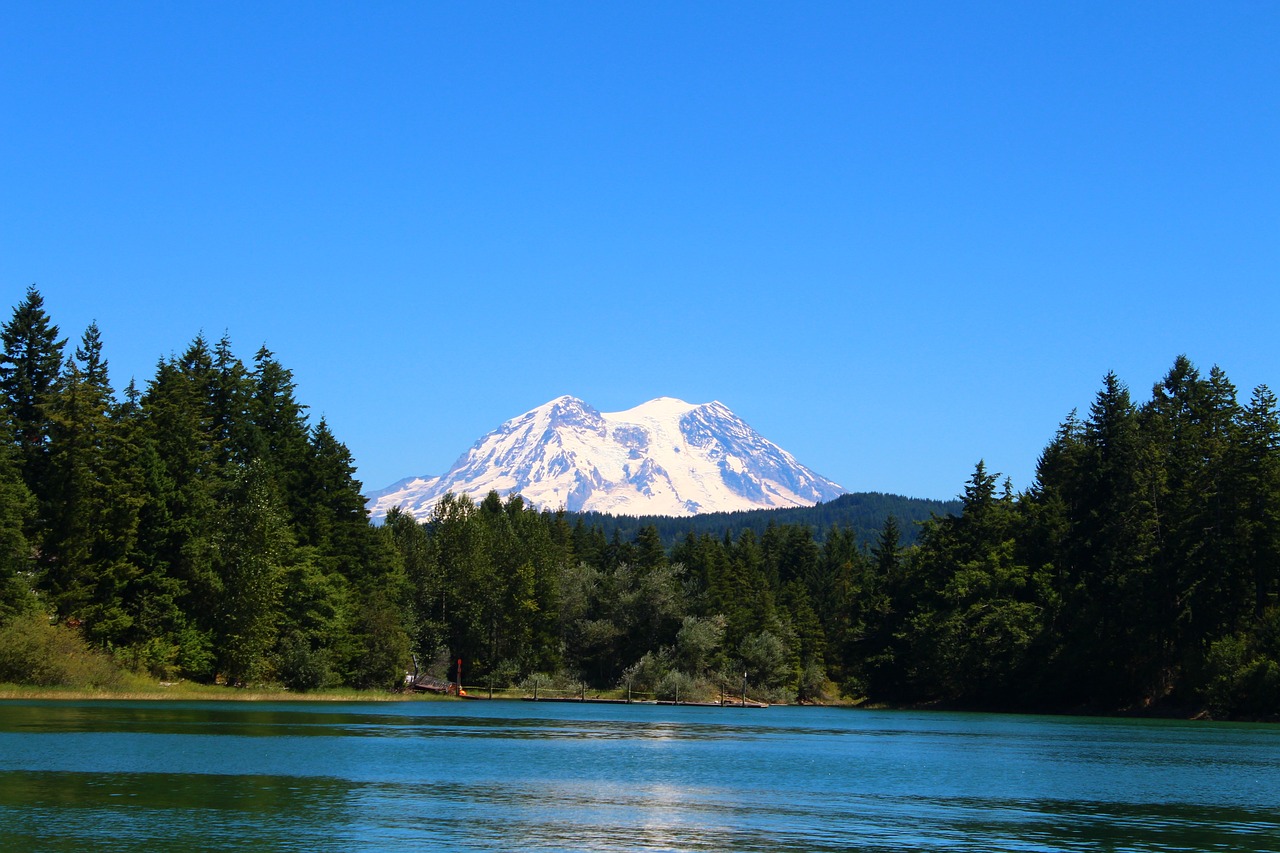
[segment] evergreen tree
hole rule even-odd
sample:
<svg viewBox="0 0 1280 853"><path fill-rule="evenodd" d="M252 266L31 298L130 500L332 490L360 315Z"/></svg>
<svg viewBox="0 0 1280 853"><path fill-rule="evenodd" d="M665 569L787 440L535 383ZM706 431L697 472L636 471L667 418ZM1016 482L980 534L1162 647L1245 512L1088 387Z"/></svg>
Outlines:
<svg viewBox="0 0 1280 853"><path fill-rule="evenodd" d="M49 450L44 509L45 533L42 543L42 581L58 614L82 622L90 639L114 645L125 639L133 620L125 605L128 586L139 572L131 560L138 528L138 515L143 499L125 429L121 427L96 324L90 324L73 359L68 361L47 409L50 423Z"/></svg>
<svg viewBox="0 0 1280 853"><path fill-rule="evenodd" d="M229 683L246 683L259 681L271 675L271 655L281 618L281 589L284 570L293 560L294 545L285 510L265 465L256 462L241 470L235 481L225 523L218 536L218 564L223 590L218 602L220 666Z"/></svg>
<svg viewBox="0 0 1280 853"><path fill-rule="evenodd" d="M1043 633L1041 596L1038 579L1016 558L1017 511L1009 489L997 496L994 476L979 462L964 491L962 515L937 520L927 526L917 553L918 578L926 587L918 590L915 611L909 622L911 687L918 696L930 696L1000 705L1018 703L1032 663L1031 653Z"/></svg>
<svg viewBox="0 0 1280 853"><path fill-rule="evenodd" d="M484 658L489 645L489 626L485 609L491 600L496 584L484 542L485 528L470 497L447 494L437 503L429 522L436 559L444 571L441 609L446 632L446 641L451 664L459 658L470 661Z"/></svg>
<svg viewBox="0 0 1280 853"><path fill-rule="evenodd" d="M1164 599L1153 584L1153 561L1156 545L1155 509L1152 504L1150 455L1139 429L1139 417L1126 388L1112 372L1107 374L1082 431L1082 455L1079 481L1071 484L1069 503L1079 509L1068 544L1070 566L1075 572L1064 595L1064 607L1075 616L1064 637L1068 650L1060 663L1069 680L1068 693L1112 706L1143 699L1161 687L1162 646L1158 616Z"/></svg>
<svg viewBox="0 0 1280 853"><path fill-rule="evenodd" d="M668 560L656 527L652 525L646 525L638 531L634 545L634 562L636 567L643 571L650 571L666 565Z"/></svg>
<svg viewBox="0 0 1280 853"><path fill-rule="evenodd" d="M726 645L732 648L739 647L745 638L776 622L775 588L766 574L766 560L760 541L750 528L740 534L730 550L729 569L723 594L724 612L727 619L726 632Z"/></svg>
<svg viewBox="0 0 1280 853"><path fill-rule="evenodd" d="M306 423L305 408L296 399L292 372L283 366L264 345L256 354L251 378L253 389L249 409L256 439L255 457L265 463L280 490L291 519L298 524L306 515L305 479L309 452L309 431Z"/></svg>
<svg viewBox="0 0 1280 853"><path fill-rule="evenodd" d="M219 470L234 470L235 466L246 465L264 453L263 441L253 416L253 401L256 388L253 380L243 363L232 351L229 337L225 334L213 350L208 375L209 430L214 449L215 463Z"/></svg>
<svg viewBox="0 0 1280 853"><path fill-rule="evenodd" d="M3 433L6 429L5 422L0 422L0 626L14 616L34 609L36 604L27 579L32 563L32 551L25 533L35 513L35 500L22 480L15 460L16 452Z"/></svg>
<svg viewBox="0 0 1280 853"><path fill-rule="evenodd" d="M401 568L406 578L410 592L408 615L411 650L417 653L425 663L434 660L443 652L447 656L446 582L426 528L397 506L389 511L379 532L398 556Z"/></svg>
<svg viewBox="0 0 1280 853"><path fill-rule="evenodd" d="M809 595L807 587L798 580L790 580L781 591L780 602L787 615L790 639L788 650L792 673L788 683L798 692L800 700L820 699L822 687L826 680L826 660L827 638Z"/></svg>
<svg viewBox="0 0 1280 853"><path fill-rule="evenodd" d="M838 674L843 691L848 695L861 697L871 693L889 697L898 691L897 642L904 632L903 623L910 607L903 577L903 568L907 560L897 519L892 514L886 518L869 558L853 561L847 582L841 591L842 629L833 636L833 644L840 650Z"/></svg>
<svg viewBox="0 0 1280 853"><path fill-rule="evenodd" d="M213 677L213 643L219 629L222 580L214 562L236 476L234 468L225 469L218 464L219 449L208 404L212 379L212 358L202 337L198 337L180 358L163 359L140 402L137 439L145 499L140 514L136 562L143 570L138 582L139 609L145 612L145 633L148 638L164 637L181 646L182 668L191 677Z"/></svg>
<svg viewBox="0 0 1280 853"><path fill-rule="evenodd" d="M295 520L299 541L303 544L315 547L334 561L348 577L357 578L369 571L374 547L360 482L355 478L355 465L348 448L336 439L323 417L309 436L305 461L298 486L300 508Z"/></svg>
<svg viewBox="0 0 1280 853"><path fill-rule="evenodd" d="M1260 620L1269 605L1280 604L1280 417L1275 396L1265 384L1254 390L1249 404L1241 414L1236 466L1240 473L1240 519L1238 544L1244 573L1251 586L1251 616Z"/></svg>
<svg viewBox="0 0 1280 853"><path fill-rule="evenodd" d="M1164 612L1153 615L1160 629L1162 660L1167 682L1173 679L1172 669L1183 656L1202 654L1207 638L1232 629L1240 616L1248 612L1249 591L1237 566L1238 551L1231 543L1238 474L1232 467L1235 423L1238 415L1234 389L1217 367L1206 381L1185 356L1180 356L1162 382L1155 387L1143 421L1155 466L1151 488L1157 550L1153 559L1154 594Z"/></svg>
<svg viewBox="0 0 1280 853"><path fill-rule="evenodd" d="M59 339L59 330L44 309L43 297L33 284L28 288L24 301L15 308L11 319L0 332L3 350L0 354L0 402L11 423L9 439L16 445L20 471L27 486L40 500L43 496L50 426L47 409L62 367L65 339Z"/></svg>

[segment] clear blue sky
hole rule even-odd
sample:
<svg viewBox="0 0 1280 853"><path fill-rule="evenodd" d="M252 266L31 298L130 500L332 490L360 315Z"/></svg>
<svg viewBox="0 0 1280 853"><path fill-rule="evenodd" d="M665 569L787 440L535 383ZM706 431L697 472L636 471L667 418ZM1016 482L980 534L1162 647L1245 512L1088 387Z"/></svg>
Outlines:
<svg viewBox="0 0 1280 853"><path fill-rule="evenodd" d="M5 320L32 282L73 341L96 318L117 387L150 378L158 358L225 331L246 361L265 342L294 373L301 399L347 443L370 490L407 475L441 473L478 437L509 418L565 392L610 412L662 395L724 403L765 435L846 488L944 498L958 494L978 458L1026 488L1039 453L1071 408L1086 409L1110 369L1142 400L1181 352L1205 370L1217 362L1242 390L1280 380L1280 5L1275 3L551 3L473 4L8 3L0 31L0 292Z"/></svg>

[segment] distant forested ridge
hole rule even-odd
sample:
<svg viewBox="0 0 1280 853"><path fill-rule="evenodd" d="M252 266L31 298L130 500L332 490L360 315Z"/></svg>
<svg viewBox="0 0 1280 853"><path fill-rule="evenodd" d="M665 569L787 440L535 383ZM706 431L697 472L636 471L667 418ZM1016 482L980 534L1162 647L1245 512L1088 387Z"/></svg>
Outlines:
<svg viewBox="0 0 1280 853"><path fill-rule="evenodd" d="M956 507L855 494L815 508L709 519L622 520L533 510L519 498L445 496L425 524L394 510L380 527L369 524L350 453L322 419L312 423L287 368L265 346L243 363L225 337L214 344L199 336L177 355L160 359L145 386L112 387L103 339L95 324L69 345L32 287L2 328L0 358L0 682L99 683L121 667L159 677L239 684L273 682L299 690L338 684L386 688L399 683L412 657L448 676L462 658L468 684L581 683L696 699L748 682L751 695L774 700L849 698L981 708L1076 709L1179 708L1258 718L1280 713L1280 423L1275 395L1262 385L1243 403L1221 369L1203 373L1181 356L1141 403L1110 373L1084 416L1070 414L1045 446L1032 483L1021 493L978 461ZM879 525L868 545L867 518Z"/></svg>
<svg viewBox="0 0 1280 853"><path fill-rule="evenodd" d="M691 532L697 535L732 536L749 529L761 536L770 525L798 525L812 528L820 543L831 529L851 529L859 544L869 546L878 536L887 518L892 516L898 521L904 544L915 544L920 524L933 517L958 514L962 508L959 500L941 501L870 492L845 494L833 500L813 506L712 513L683 517L653 516L630 517L593 513L567 513L571 522L580 518L589 525L601 527L608 538L616 532L622 539L632 540L643 527L654 526L664 545L670 547Z"/></svg>

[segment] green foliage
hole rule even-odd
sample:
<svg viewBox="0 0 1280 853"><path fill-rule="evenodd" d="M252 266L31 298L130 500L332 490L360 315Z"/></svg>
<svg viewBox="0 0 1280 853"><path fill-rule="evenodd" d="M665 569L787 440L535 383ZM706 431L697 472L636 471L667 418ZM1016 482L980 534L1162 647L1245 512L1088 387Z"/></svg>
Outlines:
<svg viewBox="0 0 1280 853"><path fill-rule="evenodd" d="M592 512L565 514L568 520L588 531L598 531L602 540L597 547L603 547L616 535L620 543L635 541L641 530L652 527L666 548L674 547L689 535L736 538L744 531L750 530L759 538L770 526L807 527L818 532L816 538L821 542L829 530L851 531L856 543L861 546L874 542L886 518L894 515L902 526L904 544L914 544L917 525L936 515L952 515L960 510L960 502L921 499L871 492L844 495L818 506L703 514L687 517L643 516L638 517L614 516ZM579 548L580 557L590 557Z"/></svg>
<svg viewBox="0 0 1280 853"><path fill-rule="evenodd" d="M11 320L0 329L0 404L11 427L9 438L17 451L17 462L25 482L38 498L42 497L48 450L49 423L46 408L54 391L62 365L64 339L59 339L59 329L44 310L42 297L34 285L29 287L22 303L15 308Z"/></svg>
<svg viewBox="0 0 1280 853"><path fill-rule="evenodd" d="M353 660L349 683L356 687L391 689L399 685L403 679L410 654L409 638L401 623L400 611L385 595L375 594L368 599L360 609L355 625L356 654Z"/></svg>
<svg viewBox="0 0 1280 853"><path fill-rule="evenodd" d="M700 694L705 692L705 689L699 691L699 686L693 677L678 670L668 670L658 681L653 691L658 699L673 701L693 701L696 692Z"/></svg>
<svg viewBox="0 0 1280 853"><path fill-rule="evenodd" d="M265 465L255 462L241 471L231 492L232 500L226 523L218 538L218 561L224 594L221 598L219 614L221 669L232 683L260 682L270 674L271 652L280 622L282 582L285 566L292 560L293 538L286 521L285 510Z"/></svg>
<svg viewBox="0 0 1280 853"><path fill-rule="evenodd" d="M299 632L292 632L283 637L279 645L278 660L276 671L282 684L291 689L304 692L325 686L332 679L332 670L328 651L323 648L315 648L305 635Z"/></svg>
<svg viewBox="0 0 1280 853"><path fill-rule="evenodd" d="M36 603L27 577L33 565L32 551L27 539L26 531L35 515L36 505L34 498L20 476L17 465L13 462L14 452L0 433L0 623L15 615L36 609Z"/></svg>
<svg viewBox="0 0 1280 853"><path fill-rule="evenodd" d="M143 497L129 423L117 412L97 325L90 325L72 359L67 362L46 409L49 420L49 446L42 512L44 535L41 543L42 585L59 616L78 619L90 639L106 646L126 640L134 618L125 604L127 588L141 573L132 560Z"/></svg>
<svg viewBox="0 0 1280 853"><path fill-rule="evenodd" d="M787 647L780 637L767 630L744 637L739 647L738 656L749 682L769 687L777 687L784 684L790 672Z"/></svg>
<svg viewBox="0 0 1280 853"><path fill-rule="evenodd" d="M1280 608L1271 608L1262 614L1252 631L1238 633L1216 640L1207 651L1202 694L1210 711L1219 716L1240 715L1271 718L1280 715Z"/></svg>
<svg viewBox="0 0 1280 853"><path fill-rule="evenodd" d="M42 686L60 686L80 688L109 688L120 683L121 672L108 655L87 646L79 632L67 626L51 624L48 618L39 614L25 614L13 618L0 626L0 682L18 683Z"/></svg>
<svg viewBox="0 0 1280 853"><path fill-rule="evenodd" d="M684 671L700 675L706 673L714 667L721 656L726 624L725 617L719 613L708 617L685 616L680 629L676 636L676 658L679 665Z"/></svg>
<svg viewBox="0 0 1280 853"><path fill-rule="evenodd" d="M0 618L4 677L43 683L107 683L121 665L159 677L242 683L275 679L298 691L337 684L390 688L399 684L412 656L454 676L460 658L469 684L539 683L542 673L562 685L625 685L670 697L740 690L744 672L752 695L813 700L831 696L833 681L849 696L891 702L941 701L972 707L1111 709L1199 701L1218 715L1273 716L1280 711L1280 419L1275 394L1261 385L1242 406L1223 370L1201 371L1181 356L1143 404L1111 373L1082 419L1070 414L1045 448L1033 483L1020 495L980 463L956 502L923 502L883 495L848 495L815 508L674 519L626 519L535 511L516 496L444 497L426 524L393 510L380 528L369 525L351 454L323 421L310 425L290 372L264 346L246 368L225 337L213 348L199 336L180 355L163 359L141 393L132 383L117 400L97 325L87 328L71 358L33 287L0 335Z"/></svg>

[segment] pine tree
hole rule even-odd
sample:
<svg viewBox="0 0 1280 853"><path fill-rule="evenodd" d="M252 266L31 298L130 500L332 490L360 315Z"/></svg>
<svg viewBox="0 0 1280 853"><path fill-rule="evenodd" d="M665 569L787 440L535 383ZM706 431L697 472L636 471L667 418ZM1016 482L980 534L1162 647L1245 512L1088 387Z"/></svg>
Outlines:
<svg viewBox="0 0 1280 853"><path fill-rule="evenodd" d="M642 571L650 571L666 565L667 560L666 554L656 527L652 524L641 527L636 536L634 544L634 565Z"/></svg>
<svg viewBox="0 0 1280 853"><path fill-rule="evenodd" d="M142 498L123 433L115 417L116 407L97 325L90 324L73 359L68 361L47 409L50 424L49 451L44 508L45 532L42 542L42 581L58 614L82 622L90 639L109 644L122 642L133 621L123 604L127 586L139 573L131 561Z"/></svg>
<svg viewBox="0 0 1280 853"><path fill-rule="evenodd" d="M1239 413L1234 386L1216 365L1204 379L1185 356L1180 356L1162 382L1154 387L1152 402L1145 408L1143 422L1154 463L1151 491L1154 508L1157 549L1153 561L1153 593L1163 610L1153 616L1159 627L1165 683L1173 684L1177 668L1183 661L1201 659L1211 639L1237 629L1251 612L1252 588L1237 539L1243 472L1236 448Z"/></svg>
<svg viewBox="0 0 1280 853"><path fill-rule="evenodd" d="M235 466L246 465L263 454L263 443L252 414L253 396L255 392L254 381L240 359L232 352L229 336L224 335L213 350L208 375L209 429L214 448L215 462L219 469L233 470Z"/></svg>
<svg viewBox="0 0 1280 853"><path fill-rule="evenodd" d="M801 700L817 699L822 684L826 679L826 660L827 638L809 595L807 587L798 580L792 580L785 585L780 596L780 602L787 615L792 642L788 644L793 671L790 683L799 691Z"/></svg>
<svg viewBox="0 0 1280 853"><path fill-rule="evenodd" d="M1076 509L1066 547L1071 571L1063 605L1073 618L1064 635L1066 651L1057 663L1066 680L1065 691L1079 699L1092 698L1109 707L1140 700L1160 689L1163 646L1159 621L1163 598L1153 579L1153 562L1156 551L1156 508L1152 502L1150 447L1141 434L1138 414L1122 381L1109 372L1081 430L1079 478L1067 485L1067 503Z"/></svg>
<svg viewBox="0 0 1280 853"><path fill-rule="evenodd" d="M1039 586L1028 567L1019 562L1016 551L1017 513L1010 489L997 496L995 485L997 478L980 461L964 490L962 515L933 521L927 527L917 552L917 580L926 586L918 591L914 610L907 627L911 642L906 662L913 676L912 688L921 696L934 696L995 705L1018 703L1031 663L1030 654L1043 632Z"/></svg>
<svg viewBox="0 0 1280 853"><path fill-rule="evenodd" d="M235 469L218 465L219 449L208 404L214 364L203 338L198 337L181 357L161 361L140 402L137 440L145 500L140 515L138 554L134 561L144 570L139 582L139 608L145 612L146 636L153 637L162 631L179 644L183 670L192 677L207 679L214 675L213 643L219 629L219 601L224 588L215 564L217 542L235 480Z"/></svg>
<svg viewBox="0 0 1280 853"><path fill-rule="evenodd" d="M1240 471L1239 500L1240 524L1238 546L1241 550L1243 568L1251 588L1251 617L1259 621L1268 606L1280 605L1280 415L1275 394L1264 384L1254 390L1250 402L1240 415L1240 437L1236 467Z"/></svg>
<svg viewBox="0 0 1280 853"><path fill-rule="evenodd" d="M297 401L292 373L278 361L264 345L255 356L251 379L253 387L249 410L257 441L255 458L264 462L280 490L291 519L296 522L306 515L305 482L309 450L309 435L304 406Z"/></svg>
<svg viewBox="0 0 1280 853"><path fill-rule="evenodd" d="M13 316L0 332L3 350L0 354L0 402L11 423L10 439L17 446L18 464L24 481L39 501L43 496L50 426L47 407L57 384L62 365L65 339L59 339L59 330L44 309L43 297L33 284L27 291L25 299L14 310Z"/></svg>
<svg viewBox="0 0 1280 853"><path fill-rule="evenodd" d="M297 479L300 510L295 520L299 543L314 547L331 559L351 578L356 579L368 572L373 539L360 483L355 476L355 465L348 448L335 437L323 417L309 436L303 470Z"/></svg>
<svg viewBox="0 0 1280 853"><path fill-rule="evenodd" d="M15 615L35 609L36 603L26 578L32 566L32 550L25 533L35 515L36 501L22 480L15 459L16 451L5 435L7 420L0 420L0 626Z"/></svg>
<svg viewBox="0 0 1280 853"><path fill-rule="evenodd" d="M284 570L294 560L292 535L285 510L265 464L255 462L243 469L235 479L224 527L217 533L218 565L223 591L218 601L218 619L220 666L229 683L247 683L261 680L271 674L271 655L281 618L281 589Z"/></svg>
<svg viewBox="0 0 1280 853"><path fill-rule="evenodd" d="M447 653L446 602L447 591L443 572L435 556L431 540L425 527L397 506L388 512L378 533L397 554L410 591L410 601L408 617L411 649L425 662L433 660L442 652Z"/></svg>
<svg viewBox="0 0 1280 853"><path fill-rule="evenodd" d="M446 638L451 663L459 658L471 661L484 658L489 645L489 626L485 608L493 595L496 584L484 539L485 527L479 518L476 506L469 497L447 494L436 504L429 522L436 560L444 571L441 610L444 615Z"/></svg>
<svg viewBox="0 0 1280 853"><path fill-rule="evenodd" d="M869 558L855 563L848 590L842 598L846 627L836 641L841 652L842 664L841 682L843 691L850 696L880 695L892 696L900 692L900 669L897 665L899 638L904 634L904 622L910 610L910 603L903 570L909 558L901 543L902 537L897 518L890 514L885 520Z"/></svg>

